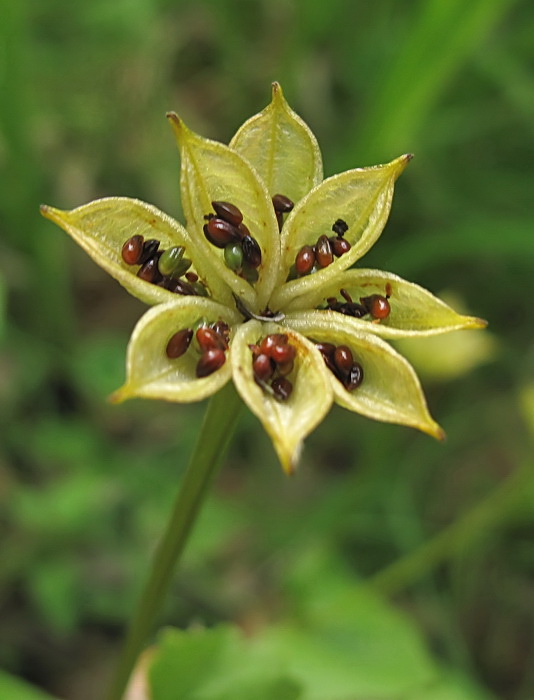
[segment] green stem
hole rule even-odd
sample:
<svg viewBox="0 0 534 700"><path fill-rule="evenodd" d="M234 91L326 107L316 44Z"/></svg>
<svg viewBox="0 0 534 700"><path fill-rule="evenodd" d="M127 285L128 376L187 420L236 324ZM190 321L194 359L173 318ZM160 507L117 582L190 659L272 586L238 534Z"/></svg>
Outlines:
<svg viewBox="0 0 534 700"><path fill-rule="evenodd" d="M168 525L155 553L153 565L127 634L114 678L107 696L108 700L119 700L123 697L128 681L137 659L151 631L155 619L163 604L177 563L182 555L190 533L234 429L242 402L230 383L211 398L197 442L188 467L182 481Z"/></svg>
<svg viewBox="0 0 534 700"><path fill-rule="evenodd" d="M525 493L525 488L531 478L531 464L525 463L503 482L483 500L452 524L444 529L429 541L422 544L419 548L387 566L369 579L368 583L382 594L392 595L419 579L477 538L487 535L488 531L518 507L518 502Z"/></svg>

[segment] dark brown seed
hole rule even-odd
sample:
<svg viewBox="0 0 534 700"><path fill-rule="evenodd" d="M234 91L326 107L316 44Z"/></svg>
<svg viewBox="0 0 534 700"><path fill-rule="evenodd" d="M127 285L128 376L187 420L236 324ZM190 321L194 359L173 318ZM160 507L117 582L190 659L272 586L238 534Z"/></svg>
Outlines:
<svg viewBox="0 0 534 700"><path fill-rule="evenodd" d="M224 340L226 344L226 347L228 347L230 336L230 328L227 323L220 319L212 325L213 330L221 336Z"/></svg>
<svg viewBox="0 0 534 700"><path fill-rule="evenodd" d="M286 376L292 372L294 367L294 361L292 360L287 361L289 362L279 363L278 363L276 368L279 375L284 376Z"/></svg>
<svg viewBox="0 0 534 700"><path fill-rule="evenodd" d="M190 282L192 283L197 282L199 278L197 274L193 272L187 272L185 275L186 279Z"/></svg>
<svg viewBox="0 0 534 700"><path fill-rule="evenodd" d="M222 201L212 201L211 204L218 216L234 226L239 226L243 219L243 214L236 206L228 202Z"/></svg>
<svg viewBox="0 0 534 700"><path fill-rule="evenodd" d="M157 239L149 239L144 242L143 249L141 256L138 263L142 265L155 255L158 250L160 243Z"/></svg>
<svg viewBox="0 0 534 700"><path fill-rule="evenodd" d="M282 231L283 226L284 222L284 218L282 213L277 211L275 213L279 230L280 231Z"/></svg>
<svg viewBox="0 0 534 700"><path fill-rule="evenodd" d="M329 240L326 235L321 235L317 241L315 248L315 255L318 265L322 268L329 266L333 261L333 254L331 245Z"/></svg>
<svg viewBox="0 0 534 700"><path fill-rule="evenodd" d="M364 377L363 370L362 366L356 362L352 366L350 371L344 384L346 389L349 391L352 391L361 385Z"/></svg>
<svg viewBox="0 0 534 700"><path fill-rule="evenodd" d="M214 245L220 248L224 248L227 244L240 238L239 232L233 225L221 218L213 217L205 224L203 228L206 238Z"/></svg>
<svg viewBox="0 0 534 700"><path fill-rule="evenodd" d="M122 248L122 260L129 265L134 265L139 264L143 251L144 240L142 235L134 235L125 242Z"/></svg>
<svg viewBox="0 0 534 700"><path fill-rule="evenodd" d="M224 350L216 348L212 348L203 353L198 362L196 368L196 376L199 378L208 376L222 367L226 360L226 356Z"/></svg>
<svg viewBox="0 0 534 700"><path fill-rule="evenodd" d="M166 347L166 354L171 359L175 359L183 355L187 350L191 342L193 335L193 329L184 329L175 333L170 339Z"/></svg>
<svg viewBox="0 0 534 700"><path fill-rule="evenodd" d="M258 354L253 360L253 370L255 377L261 381L266 381L271 378L274 372L275 367L275 363L265 354Z"/></svg>
<svg viewBox="0 0 534 700"><path fill-rule="evenodd" d="M265 336L260 345L260 352L265 354L271 357L272 350L275 346L284 345L288 344L288 338L287 334L272 334Z"/></svg>
<svg viewBox="0 0 534 700"><path fill-rule="evenodd" d="M242 246L244 258L252 267L256 268L261 264L262 256L261 250L259 245L253 237L249 235L245 235L242 240Z"/></svg>
<svg viewBox="0 0 534 700"><path fill-rule="evenodd" d="M337 219L334 223L332 227L332 231L335 233L340 237L341 237L345 234L348 229L348 225L345 221L341 219Z"/></svg>
<svg viewBox="0 0 534 700"><path fill-rule="evenodd" d="M336 257L340 257L351 249L351 245L346 239L339 237L330 237L329 240L331 245L332 251Z"/></svg>
<svg viewBox="0 0 534 700"><path fill-rule="evenodd" d="M294 203L289 198L284 195L280 194L275 194L272 198L273 205L276 212L285 213L290 212L294 207Z"/></svg>
<svg viewBox="0 0 534 700"><path fill-rule="evenodd" d="M185 281L180 279L173 279L172 283L169 287L170 291L177 294L186 295L196 295L195 289L192 286L192 285Z"/></svg>
<svg viewBox="0 0 534 700"><path fill-rule="evenodd" d="M386 297L378 294L374 294L367 297L361 297L360 301L374 319L384 319L389 316L391 309L390 303Z"/></svg>
<svg viewBox="0 0 534 700"><path fill-rule="evenodd" d="M315 252L311 246L306 245L302 247L295 257L295 268L298 275L301 276L309 274L313 268L316 261Z"/></svg>
<svg viewBox="0 0 534 700"><path fill-rule="evenodd" d="M293 390L293 386L291 382L285 377L277 377L272 381L271 385L276 399L280 401L284 401L288 400Z"/></svg>
<svg viewBox="0 0 534 700"><path fill-rule="evenodd" d="M351 351L346 345L341 345L336 348L334 354L334 361L335 365L340 372L346 377L349 373L354 363L353 356Z"/></svg>
<svg viewBox="0 0 534 700"><path fill-rule="evenodd" d="M222 336L210 327L202 326L196 330L196 339L201 350L205 351L216 348L217 349L225 350L227 346L226 342Z"/></svg>
<svg viewBox="0 0 534 700"><path fill-rule="evenodd" d="M246 236L250 236L250 231L246 225L242 222L241 222L237 228L241 240Z"/></svg>
<svg viewBox="0 0 534 700"><path fill-rule="evenodd" d="M158 269L158 258L155 256L146 261L138 271L137 276L141 279L147 282L157 284L162 278Z"/></svg>
<svg viewBox="0 0 534 700"><path fill-rule="evenodd" d="M316 344L316 348L320 351L323 356L333 359L336 348L334 344L326 342L320 342Z"/></svg>
<svg viewBox="0 0 534 700"><path fill-rule="evenodd" d="M296 348L288 343L284 344L275 344L272 348L270 352L270 357L277 363L286 363L293 360L296 356Z"/></svg>

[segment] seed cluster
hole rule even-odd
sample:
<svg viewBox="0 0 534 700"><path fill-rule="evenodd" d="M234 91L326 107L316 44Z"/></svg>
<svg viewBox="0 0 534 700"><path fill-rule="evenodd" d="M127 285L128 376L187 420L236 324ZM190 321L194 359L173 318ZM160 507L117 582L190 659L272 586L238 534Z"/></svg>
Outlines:
<svg viewBox="0 0 534 700"><path fill-rule="evenodd" d="M370 315L376 323L388 317L391 311L391 306L389 301L392 292L391 283L386 283L386 295L374 294L364 297L360 297L359 302L354 302L346 289L340 289L340 293L345 301L343 302L334 297L328 297L326 308L350 316L357 318L362 318L367 315Z"/></svg>
<svg viewBox="0 0 534 700"><path fill-rule="evenodd" d="M262 254L261 249L256 239L252 237L248 228L243 222L243 214L235 205L224 201L214 201L210 203L216 213L208 213L204 218L207 222L203 227L204 234L207 240L213 245L224 250L225 265L251 283L258 280L258 269L262 260Z"/></svg>
<svg viewBox="0 0 534 700"><path fill-rule="evenodd" d="M255 381L265 391L281 402L288 400L293 390L293 383L286 377L294 370L294 362L296 355L296 348L290 344L286 334L275 333L266 336L257 344L248 345L252 352L252 363Z"/></svg>
<svg viewBox="0 0 534 700"><path fill-rule="evenodd" d="M165 250L159 250L160 242L156 239L144 240L143 235L134 235L124 243L121 253L123 261L130 266L140 265L136 275L142 280L162 287L174 293L186 295L208 296L208 290L195 273L189 270L193 262L184 256L185 250L184 246L174 246Z"/></svg>
<svg viewBox="0 0 534 700"><path fill-rule="evenodd" d="M337 235L329 237L323 234L319 237L314 246L306 245L302 247L296 255L295 262L290 274L290 278L299 277L307 275L330 265L333 261L335 257L340 257L351 249L351 244L344 237L344 236L349 227L343 219L337 219L332 226L332 231Z"/></svg>
<svg viewBox="0 0 534 700"><path fill-rule="evenodd" d="M326 342L316 342L316 347L321 353L327 366L344 386L347 391L352 391L361 385L364 377L363 369L360 363L354 360L352 352L348 346L344 345L335 346L334 344Z"/></svg>
<svg viewBox="0 0 534 700"><path fill-rule="evenodd" d="M224 321L220 320L210 324L204 319L199 319L192 328L183 328L172 335L167 344L165 352L169 359L176 359L184 355L190 346L194 337L196 341L196 349L200 355L196 367L196 376L200 378L208 376L222 367L226 360L226 352L229 346L230 328Z"/></svg>

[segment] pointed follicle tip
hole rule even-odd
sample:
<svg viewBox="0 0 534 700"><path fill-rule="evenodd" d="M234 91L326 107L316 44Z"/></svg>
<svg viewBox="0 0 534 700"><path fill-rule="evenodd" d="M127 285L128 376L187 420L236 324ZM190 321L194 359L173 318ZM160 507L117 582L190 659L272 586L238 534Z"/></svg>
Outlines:
<svg viewBox="0 0 534 700"><path fill-rule="evenodd" d="M128 394L125 387L121 387L107 397L107 402L111 404L118 404L123 402L129 398Z"/></svg>
<svg viewBox="0 0 534 700"><path fill-rule="evenodd" d="M181 121L179 117L175 112L171 111L170 111L166 113L166 118L170 121L175 125L179 127L181 125Z"/></svg>
<svg viewBox="0 0 534 700"><path fill-rule="evenodd" d="M412 153L406 153L404 157L406 161L406 163L408 163L414 158L414 154Z"/></svg>

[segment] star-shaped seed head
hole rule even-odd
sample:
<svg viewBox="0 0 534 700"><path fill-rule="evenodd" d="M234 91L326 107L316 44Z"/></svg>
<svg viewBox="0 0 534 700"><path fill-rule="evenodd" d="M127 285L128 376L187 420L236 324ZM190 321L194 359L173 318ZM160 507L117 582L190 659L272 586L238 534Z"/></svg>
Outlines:
<svg viewBox="0 0 534 700"><path fill-rule="evenodd" d="M67 231L93 258L132 294L153 307L137 322L128 347L126 384L110 397L117 402L138 396L186 403L206 398L232 379L241 397L267 430L286 473L295 471L303 440L326 415L333 401L368 418L415 427L441 440L444 432L430 416L414 368L383 339L432 335L454 330L485 327L484 320L459 314L424 289L387 272L355 266L381 234L390 212L395 181L412 158L405 154L384 165L353 169L323 180L321 152L312 131L289 107L278 83L274 83L271 104L243 124L227 146L194 134L174 112L168 114L181 154L181 195L186 227L147 203L122 197L102 198L68 212L42 205L42 213Z"/></svg>

